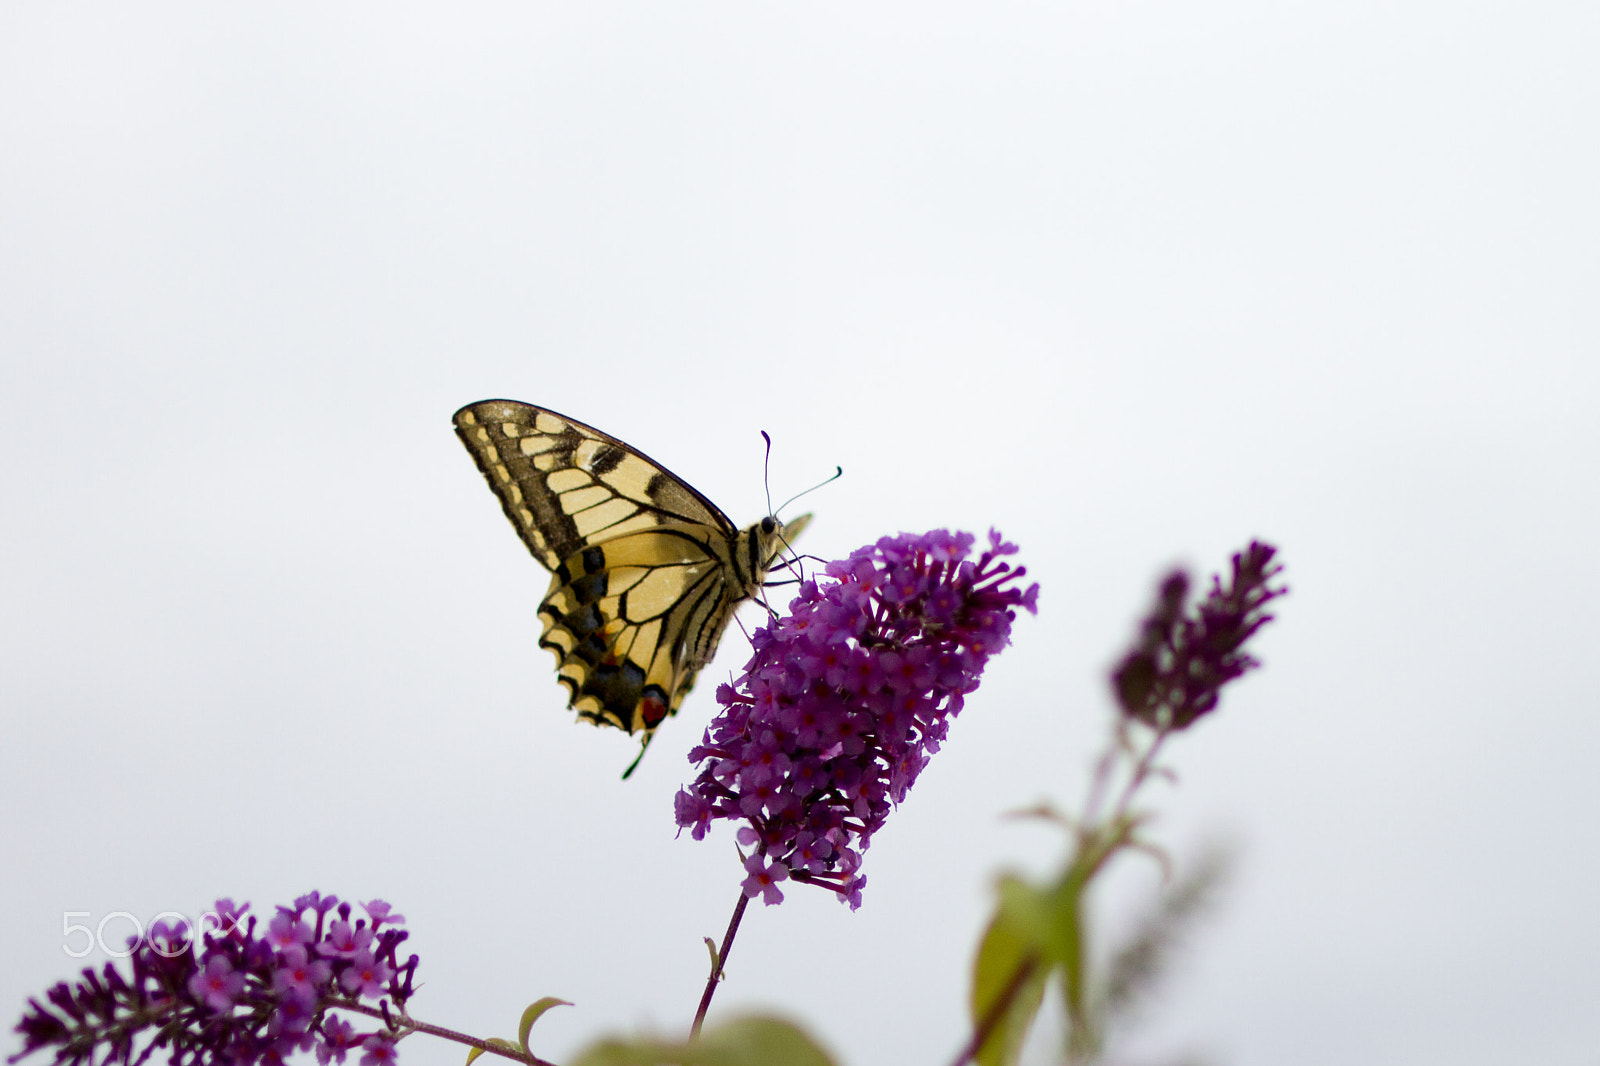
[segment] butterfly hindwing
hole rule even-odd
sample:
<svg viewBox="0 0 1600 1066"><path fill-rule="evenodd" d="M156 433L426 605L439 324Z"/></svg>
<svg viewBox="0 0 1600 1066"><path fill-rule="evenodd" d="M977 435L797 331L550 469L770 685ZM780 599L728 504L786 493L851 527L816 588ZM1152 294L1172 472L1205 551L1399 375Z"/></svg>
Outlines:
<svg viewBox="0 0 1600 1066"><path fill-rule="evenodd" d="M493 400L470 405L455 414L455 426L524 542L554 575L538 612L544 628L539 642L558 656L558 680L569 690L570 704L583 718L650 736L657 725L680 706L698 670L710 660L737 604L757 592L770 562L783 547L784 526L770 517L740 531L700 493L626 443L557 413L513 401ZM804 518L787 527L796 533Z"/></svg>
<svg viewBox="0 0 1600 1066"><path fill-rule="evenodd" d="M558 654L558 679L570 690L572 706L585 718L633 731L654 729L669 713L675 713L691 686L697 669L711 658L724 626L745 592L729 584L728 541L708 526L664 525L643 533L625 535L581 551L557 569L539 612L545 628L539 644Z"/></svg>

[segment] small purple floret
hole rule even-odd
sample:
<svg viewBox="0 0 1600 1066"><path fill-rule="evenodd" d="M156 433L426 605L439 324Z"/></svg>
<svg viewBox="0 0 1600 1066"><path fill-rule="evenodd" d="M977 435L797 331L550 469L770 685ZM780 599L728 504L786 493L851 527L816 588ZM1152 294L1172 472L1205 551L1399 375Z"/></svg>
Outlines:
<svg viewBox="0 0 1600 1066"><path fill-rule="evenodd" d="M274 990L287 999L297 999L304 1003L314 1003L323 987L332 975L333 969L330 963L324 960L311 960L305 947L296 945L282 952L278 969L274 970L272 982Z"/></svg>
<svg viewBox="0 0 1600 1066"><path fill-rule="evenodd" d="M773 905L781 902L785 898L776 884L789 878L789 869L781 862L766 862L759 853L748 857L745 862L745 869L749 875L743 883L743 890L746 897L753 898L760 894L767 905Z"/></svg>
<svg viewBox="0 0 1600 1066"><path fill-rule="evenodd" d="M276 951L285 951L310 943L316 936L311 926L298 919L297 915L280 910L269 923L267 939Z"/></svg>
<svg viewBox="0 0 1600 1066"><path fill-rule="evenodd" d="M375 1034L366 1038L362 1043L363 1054L360 1060L360 1066L391 1066L397 1059L396 1047L392 1040L380 1034Z"/></svg>
<svg viewBox="0 0 1600 1066"><path fill-rule="evenodd" d="M352 958L349 967L340 975L339 982L342 988L352 995L364 996L376 999L382 997L386 983L393 976L394 970L375 957L371 950L363 948Z"/></svg>
<svg viewBox="0 0 1600 1066"><path fill-rule="evenodd" d="M393 913L390 904L382 900L375 899L362 905L372 919L374 929L385 923L394 924L402 924L405 920L404 915Z"/></svg>
<svg viewBox="0 0 1600 1066"><path fill-rule="evenodd" d="M353 1025L339 1017L330 1017L324 1021L321 1027L322 1037L316 1048L316 1056L320 1066L327 1066L331 1062L343 1063L349 1051L359 1045L364 1036L356 1031Z"/></svg>
<svg viewBox="0 0 1600 1066"><path fill-rule="evenodd" d="M326 939L319 947L324 954L348 958L365 948L373 941L374 932L363 923L353 926L346 920L336 920L330 923Z"/></svg>
<svg viewBox="0 0 1600 1066"><path fill-rule="evenodd" d="M221 1013L231 1010L237 997L244 988L245 976L235 971L232 960L224 955L214 955L208 959L204 968L196 971L187 981L187 988L191 996L203 1003L210 1010Z"/></svg>

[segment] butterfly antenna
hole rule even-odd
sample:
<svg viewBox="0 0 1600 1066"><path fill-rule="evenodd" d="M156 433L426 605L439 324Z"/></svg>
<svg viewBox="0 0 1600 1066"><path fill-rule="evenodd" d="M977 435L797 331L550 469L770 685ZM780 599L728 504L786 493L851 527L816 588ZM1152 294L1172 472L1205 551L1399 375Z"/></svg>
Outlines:
<svg viewBox="0 0 1600 1066"><path fill-rule="evenodd" d="M792 497L779 507L777 511L769 512L775 514L800 498L842 477L842 466L836 466L835 474Z"/></svg>
<svg viewBox="0 0 1600 1066"><path fill-rule="evenodd" d="M764 487L769 516L777 513L771 509L770 481L770 456L772 448L772 441L769 435L764 429L759 431L765 442L765 450L763 474Z"/></svg>

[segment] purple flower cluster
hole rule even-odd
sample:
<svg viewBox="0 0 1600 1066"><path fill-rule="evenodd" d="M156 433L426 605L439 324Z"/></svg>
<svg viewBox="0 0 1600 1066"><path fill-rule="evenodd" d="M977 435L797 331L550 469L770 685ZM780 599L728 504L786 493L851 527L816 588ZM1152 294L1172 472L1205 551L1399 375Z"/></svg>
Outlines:
<svg viewBox="0 0 1600 1066"><path fill-rule="evenodd" d="M1164 580L1151 611L1142 624L1140 636L1112 673L1113 688L1125 715L1158 730L1181 730L1216 707L1222 687L1260 664L1241 649L1247 640L1273 617L1263 611L1267 603L1287 591L1270 585L1283 568L1273 562L1277 548L1254 540L1243 552L1232 555L1232 576L1227 588L1215 574L1210 593L1200 602L1194 616L1184 614L1190 577L1178 570Z"/></svg>
<svg viewBox="0 0 1600 1066"><path fill-rule="evenodd" d="M25 1046L10 1062L53 1046L56 1066L99 1063L133 1066L164 1047L172 1064L231 1064L235 1066L275 1066L297 1052L314 1050L319 1064L344 1063L351 1052L360 1052L360 1066L389 1066L396 1061L395 1037L390 1025L365 1033L329 1010L339 1008L389 1018L387 1002L379 1010L360 1001L390 999L400 1011L412 992L417 956L398 963L396 950L409 934L397 927L405 920L381 900L363 904L368 918L351 921L351 905L313 892L278 910L262 931L247 906L220 899L206 921L201 944L192 943L187 925L157 923L145 938L130 943L131 975L125 977L112 962L99 973L87 968L75 986L62 981L47 992L50 1009L33 1000L17 1028Z"/></svg>
<svg viewBox="0 0 1600 1066"><path fill-rule="evenodd" d="M746 860L745 896L774 904L784 899L778 883L786 880L823 885L857 908L866 879L858 872L865 848L947 735L948 719L958 713L990 656L1006 646L1016 606L1035 612L1038 586L1015 587L1025 571L998 560L1018 550L991 530L989 548L971 563L972 534L935 530L921 536L886 537L825 568L831 582L804 581L787 615L753 634L754 655L734 685L720 685L716 696L723 709L688 758L702 767L696 782L676 795L676 822L701 840L715 819L744 820L738 840L757 849Z"/></svg>

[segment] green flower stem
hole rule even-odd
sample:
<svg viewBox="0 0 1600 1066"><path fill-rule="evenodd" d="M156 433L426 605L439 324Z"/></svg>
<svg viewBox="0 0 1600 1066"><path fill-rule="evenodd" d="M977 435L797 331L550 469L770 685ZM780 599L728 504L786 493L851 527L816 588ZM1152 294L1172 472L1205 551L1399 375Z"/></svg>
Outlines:
<svg viewBox="0 0 1600 1066"><path fill-rule="evenodd" d="M1069 1023L1068 1051L1070 1062L1090 1062L1099 1051L1101 1037L1089 1001L1083 908L1091 881L1121 849L1135 844L1134 835L1144 818L1131 812L1135 794L1156 770L1155 758L1171 730L1157 729L1141 753L1126 731L1126 724L1120 724L1111 747L1099 761L1085 806L1085 821L1080 824L1076 851L1057 887L1066 917L1061 969L1065 1004ZM1105 821L1097 821L1097 811L1108 793L1119 751L1127 755L1133 766Z"/></svg>

